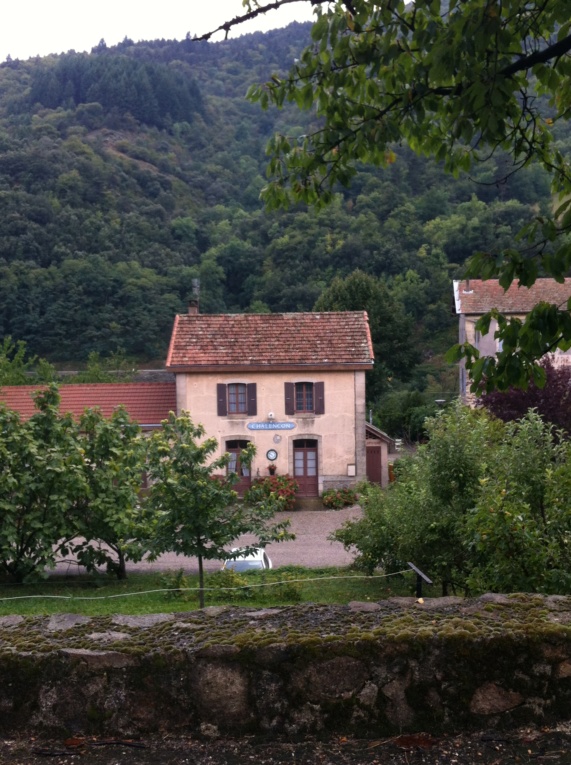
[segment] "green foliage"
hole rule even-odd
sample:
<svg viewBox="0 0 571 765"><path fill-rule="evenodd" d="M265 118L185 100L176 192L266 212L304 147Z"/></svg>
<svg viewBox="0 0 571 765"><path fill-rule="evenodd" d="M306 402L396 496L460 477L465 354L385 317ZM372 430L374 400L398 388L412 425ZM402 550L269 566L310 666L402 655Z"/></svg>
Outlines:
<svg viewBox="0 0 571 765"><path fill-rule="evenodd" d="M309 311L337 277L344 282L357 270L386 287L379 322L371 309L379 381L369 380L369 399L376 407L379 394L398 389L406 378L413 390L425 390L424 369L416 360L433 360L454 342L457 323L450 311L451 278L475 251L493 252L517 248L516 233L525 221L551 213L548 173L535 166L511 176L511 158L503 150L454 180L445 175L442 163L418 156L406 145L391 144L388 165L379 168L357 159L350 189L333 186L331 206L318 211L300 204L285 211L264 211L258 195L265 182L265 142L274 131L291 137L296 150L316 126L313 112L300 112L294 102L263 113L243 99L250 83L282 77L311 39L311 25L294 24L287 28L213 44L195 41L124 42L113 48L96 48L90 55L74 54L0 64L0 336L25 341L30 354L83 367L91 352L104 360L119 352L138 362L165 360L174 314L185 310L194 278L201 277L201 312ZM550 129L562 154L569 154L570 138L563 121L555 121ZM196 86L200 92L191 117L176 111ZM352 31L337 32L335 44L351 44ZM157 113L154 105L163 95L166 101ZM393 46L390 61L401 59Z"/></svg>
<svg viewBox="0 0 571 765"><path fill-rule="evenodd" d="M174 572L168 571L161 575L160 580L161 587L165 588L167 591L163 594L165 599L170 601L175 600L188 601L191 595L189 592L190 588L190 584L188 579L184 572L184 568L180 568Z"/></svg>
<svg viewBox="0 0 571 765"><path fill-rule="evenodd" d="M207 577L207 582L208 592L207 597L211 600L221 602L229 602L247 600L251 600L254 594L253 590L249 585L248 574L241 574L231 569L225 569Z"/></svg>
<svg viewBox="0 0 571 765"><path fill-rule="evenodd" d="M119 408L110 419L105 419L98 410L87 410L76 423L69 414L59 414L60 399L57 386L53 384L36 395L36 412L26 423L14 412L0 407L0 429L3 435L0 446L0 570L17 581L44 574L44 569L52 567L58 557L73 553L79 562L90 571L103 564L119 578L125 578L125 560L139 560L146 551L143 541L152 535L152 519L138 498L145 459L145 442L137 425L131 422L125 410Z"/></svg>
<svg viewBox="0 0 571 765"><path fill-rule="evenodd" d="M442 583L444 593L452 586L468 591L528 591L567 593L571 590L569 549L571 541L571 506L567 500L571 471L571 446L533 411L518 421L504 424L485 415L456 405L429 422L429 440L416 456L396 462L397 480L388 491L371 486L360 499L364 509L364 518L346 524L333 537L358 553L357 564L371 572L378 565L388 571L401 570L409 560Z"/></svg>
<svg viewBox="0 0 571 765"><path fill-rule="evenodd" d="M473 547L475 561L467 583L477 589L488 588L506 591L533 591L567 593L571 590L570 558L571 530L571 507L567 495L571 471L569 444L561 442L546 423L535 413L530 413L520 421L507 423L503 440L495 455L493 480L489 475L482 478L480 495L468 523L467 531Z"/></svg>
<svg viewBox="0 0 571 765"><path fill-rule="evenodd" d="M341 0L317 8L311 43L302 53L286 76L274 76L263 85L250 87L249 97L263 106L293 104L303 110L313 109L319 121L318 127L299 137L276 133L268 144L270 182L262 193L270 209L301 202L319 206L332 201L338 184L348 185L355 177L360 163L369 162L389 168L397 159L393 145L403 141L417 154L432 157L454 176L473 171L488 158L505 152L507 165L483 182L500 182L534 161L550 178L558 209L531 214L520 229L520 242L486 248L480 243L467 274L486 278L497 277L506 289L514 279L529 287L541 272L561 281L571 266L571 168L556 125L569 119L568 101L571 90L571 34L566 1L525 3L513 0L491 7L487 0L398 2L388 4L374 0L353 0L349 5ZM498 333L504 344L498 360L481 360L470 346L455 349L457 355L465 357L477 388L508 387L538 376L533 360L551 348L571 345L571 320L566 307L538 306L526 320L500 321Z"/></svg>
<svg viewBox="0 0 571 765"><path fill-rule="evenodd" d="M465 545L465 527L468 515L480 490L480 477L489 458L502 427L482 414L457 404L428 422L429 441L414 457L402 458L395 465L397 479L387 491L372 486L360 499L365 513L362 519L347 524L333 536L348 548L354 547L358 552L357 563L369 572L379 565L388 572L402 570L410 560L433 578L441 580L444 594L450 586L465 586L471 560Z"/></svg>
<svg viewBox="0 0 571 765"><path fill-rule="evenodd" d="M84 54L69 53L59 57L45 60L32 71L29 95L30 106L39 103L51 109L83 106L81 114L91 127L100 125L104 116L115 110L120 114L128 113L140 122L163 128L174 122L192 122L195 113L202 108L200 93L195 82L163 64L147 62L110 54L91 56Z"/></svg>
<svg viewBox="0 0 571 765"><path fill-rule="evenodd" d="M89 355L87 360L86 369L71 376L66 376L64 382L71 383L103 383L128 382L132 380L135 372L133 363L128 360L122 352L113 353L109 357L102 359L98 352L93 351Z"/></svg>
<svg viewBox="0 0 571 765"><path fill-rule="evenodd" d="M178 571L162 573L157 571L150 573L130 573L128 580L75 573L68 575L53 574L48 580L3 586L3 597L0 601L0 615L42 615L58 613L69 613L91 615L137 614L171 612L176 601L183 603L186 611L198 607L198 578L197 574ZM351 601L375 601L390 596L410 594L412 578L405 582L399 577L388 580L356 575L354 571L344 568L306 568L298 566L284 566L270 571L248 572L246 585L251 589L252 597L247 604L266 606L301 602L311 604L319 603L346 604ZM171 599L163 590L169 588L183 590L179 599L175 591ZM218 577L215 573L206 575L206 585L210 586L209 579ZM226 603L233 602L229 594ZM190 592L183 592L188 585Z"/></svg>
<svg viewBox="0 0 571 765"><path fill-rule="evenodd" d="M314 307L315 311L346 311L365 310L368 314L374 351L377 362L374 369L368 373L367 396L374 401L396 374L403 381L410 377L411 369L418 360L418 352L411 342L413 323L411 317L406 314L402 306L391 295L386 285L382 281L357 269L345 279L336 277L318 299Z"/></svg>
<svg viewBox="0 0 571 765"><path fill-rule="evenodd" d="M26 422L22 422L18 414L0 406L0 538L0 571L19 583L32 576L42 575L45 568L53 567L60 552L65 552L69 541L76 536L78 529L75 500L85 492L86 477L78 437L77 426L69 415L60 416L58 411L59 395L55 385L36 395L36 413Z"/></svg>
<svg viewBox="0 0 571 765"><path fill-rule="evenodd" d="M296 495L299 489L299 485L295 479L287 475L272 475L261 478L256 478L245 494L244 501L251 503L265 501L271 499L277 502L280 510L287 511L292 511L295 507Z"/></svg>
<svg viewBox="0 0 571 765"><path fill-rule="evenodd" d="M380 398L377 405L379 426L392 436L402 438L411 443L422 441L426 439L426 430L425 425L426 419L435 415L439 407L433 399L429 399L423 392L411 390L389 392Z"/></svg>
<svg viewBox="0 0 571 765"><path fill-rule="evenodd" d="M56 377L56 372L54 367L46 361L35 356L27 357L26 343L21 340L13 342L11 336L6 336L0 346L0 386L23 385L52 382Z"/></svg>
<svg viewBox="0 0 571 765"><path fill-rule="evenodd" d="M303 597L303 583L299 580L299 576L284 571L280 568L278 572L279 582L273 586L268 594L282 602L289 603L297 603L302 601Z"/></svg>
<svg viewBox="0 0 571 765"><path fill-rule="evenodd" d="M358 495L356 491L348 486L340 489L329 489L324 491L321 496L324 507L331 509L340 509L347 506L355 505L358 501Z"/></svg>
<svg viewBox="0 0 571 765"><path fill-rule="evenodd" d="M158 518L153 531L153 551L155 555L168 551L198 558L200 583L199 597L201 608L204 604L204 583L203 560L227 558L226 548L243 533L253 534L257 541L243 548L246 554L258 547L264 547L271 541L282 541L292 538L288 531L289 521L272 523L272 518L280 505L274 494L263 497L257 495L247 502L240 502L232 487L238 478L233 472L226 473L229 457L228 453L215 458L218 443L212 438L205 439L203 426L194 424L187 413L177 417L172 413L161 429L151 435L148 452L148 469L151 482L147 502ZM250 464L253 454L252 449L242 451L241 464Z"/></svg>
<svg viewBox="0 0 571 765"><path fill-rule="evenodd" d="M455 267L479 247L512 246L521 219L550 207L548 186L526 173L501 186L471 185L465 178L451 184L437 165L417 158L407 147L393 147L397 160L384 170L360 164L351 189L336 195L330 208L317 213L300 205L288 212L265 213L257 196L265 173L264 143L271 131L292 129L298 137L311 131L311 118L291 106L262 115L242 98L249 83L286 69L309 39L310 25L296 26L216 44L162 41L97 50L89 56L66 56L0 65L0 335L25 340L30 352L57 362L84 362L92 351L104 359L119 351L139 361L165 358L174 313L185 310L193 278L202 277L201 311L309 311L337 276L344 280L356 269L385 282L391 296L415 322L409 337L385 332L380 338L378 365L384 380L392 373L410 375L417 347L428 358L451 344L450 283ZM97 102L73 104L90 68L114 69L119 90L143 63L174 71L198 85L209 123L196 111L192 121L180 120L160 130L136 121L125 108L108 108ZM44 94L40 85L45 76L48 84L74 83L60 106L47 107L51 89ZM499 156L475 176L484 182L500 172L504 158ZM40 102L30 106L28 95L32 79Z"/></svg>
<svg viewBox="0 0 571 765"><path fill-rule="evenodd" d="M74 542L71 547L79 562L89 571L104 564L109 572L121 579L126 578L126 560L139 561L148 550L146 545L153 534L154 520L148 506L139 496L143 471L145 463L146 441L142 436L140 427L132 421L124 408L120 406L108 420L97 409L86 410L79 420L79 441L83 456L86 484L83 494L77 497L74 507L77 518L79 542Z"/></svg>

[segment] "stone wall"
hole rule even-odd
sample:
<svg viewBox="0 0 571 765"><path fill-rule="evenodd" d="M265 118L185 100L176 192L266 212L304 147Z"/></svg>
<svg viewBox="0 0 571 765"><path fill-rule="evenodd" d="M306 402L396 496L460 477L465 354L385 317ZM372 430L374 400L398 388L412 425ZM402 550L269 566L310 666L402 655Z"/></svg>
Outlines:
<svg viewBox="0 0 571 765"><path fill-rule="evenodd" d="M460 730L550 723L571 716L571 598L558 597L488 595L474 600L447 598L419 601L412 598L337 606L300 606L258 610L218 607L188 613L90 618L72 615L45 617L0 617L0 732L5 735L16 730L133 735L161 731L304 733L326 731L384 736L407 731L453 732Z"/></svg>

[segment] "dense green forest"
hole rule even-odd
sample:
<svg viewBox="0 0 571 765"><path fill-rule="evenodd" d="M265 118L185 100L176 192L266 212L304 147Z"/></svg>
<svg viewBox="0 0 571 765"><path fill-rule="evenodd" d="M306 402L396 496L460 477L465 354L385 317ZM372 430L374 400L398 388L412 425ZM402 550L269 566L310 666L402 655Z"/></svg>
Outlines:
<svg viewBox="0 0 571 765"><path fill-rule="evenodd" d="M497 155L481 166L477 177L452 179L435 162L419 158L404 146L395 146L394 162L385 170L362 166L350 189L341 189L331 206L318 212L300 207L268 214L258 198L265 181L265 144L275 130L299 137L316 127L311 114L291 107L263 112L244 98L248 87L288 68L309 39L310 24L292 24L288 28L217 43L192 41L123 42L111 49L103 41L89 54L70 53L25 61L9 60L0 65L0 335L25 342L29 352L67 366L82 364L94 351L104 358L119 352L141 363L160 363L165 357L174 314L185 310L195 277L201 278L201 312L288 311L369 307L378 363L368 388L372 408L383 402L382 426L412 434L415 424L401 422L404 409L422 409L454 394L457 374L443 363L443 351L455 341L457 324L452 305L452 279L460 276L463 262L475 251L510 245L531 209L539 212L551 205L548 182L537 168L511 175L505 158ZM569 135L558 136L563 149L569 149Z"/></svg>

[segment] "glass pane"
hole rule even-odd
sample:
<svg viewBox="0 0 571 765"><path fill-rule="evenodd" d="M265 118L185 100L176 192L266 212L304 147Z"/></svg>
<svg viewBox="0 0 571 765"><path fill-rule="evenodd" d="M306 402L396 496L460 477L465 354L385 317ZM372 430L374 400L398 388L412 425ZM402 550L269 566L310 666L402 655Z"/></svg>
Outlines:
<svg viewBox="0 0 571 765"><path fill-rule="evenodd" d="M228 411L231 413L235 413L237 410L237 393L236 388L238 387L234 384L230 384L228 387Z"/></svg>
<svg viewBox="0 0 571 765"><path fill-rule="evenodd" d="M317 454L313 451L309 451L307 454L307 476L317 476Z"/></svg>
<svg viewBox="0 0 571 765"><path fill-rule="evenodd" d="M306 389L306 405L305 407L306 411L313 411L314 408L313 403L313 384L307 384Z"/></svg>
<svg viewBox="0 0 571 765"><path fill-rule="evenodd" d="M237 386L238 388L238 412L246 412L247 410L246 387L247 386L243 384Z"/></svg>
<svg viewBox="0 0 571 765"><path fill-rule="evenodd" d="M296 453L295 458L294 471L295 475L304 475L304 453Z"/></svg>
<svg viewBox="0 0 571 765"><path fill-rule="evenodd" d="M230 456L230 460L228 464L228 472L236 472L237 466L237 454L231 452Z"/></svg>

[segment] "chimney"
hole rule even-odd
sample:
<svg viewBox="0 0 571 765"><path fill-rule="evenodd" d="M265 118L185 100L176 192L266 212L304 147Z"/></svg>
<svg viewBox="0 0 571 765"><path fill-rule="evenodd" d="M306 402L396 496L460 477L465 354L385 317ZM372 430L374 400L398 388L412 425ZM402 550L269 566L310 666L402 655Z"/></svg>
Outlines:
<svg viewBox="0 0 571 765"><path fill-rule="evenodd" d="M192 280L192 291L193 293L188 305L188 314L195 315L199 313L199 303L200 281L197 277Z"/></svg>

